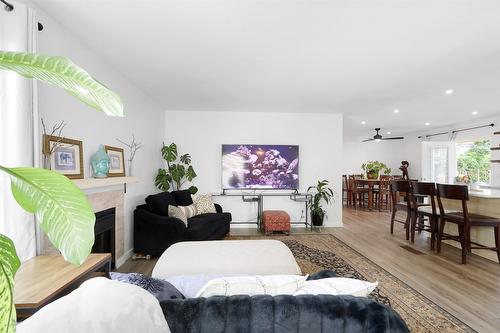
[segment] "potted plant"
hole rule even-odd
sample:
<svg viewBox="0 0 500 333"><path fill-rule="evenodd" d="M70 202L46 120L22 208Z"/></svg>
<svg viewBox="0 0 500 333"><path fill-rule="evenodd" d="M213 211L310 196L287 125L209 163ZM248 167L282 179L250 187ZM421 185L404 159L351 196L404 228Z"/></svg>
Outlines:
<svg viewBox="0 0 500 333"><path fill-rule="evenodd" d="M361 165L362 170L365 172L368 179L378 179L381 171L383 171L386 175L390 174L392 170L385 165L385 164L378 161L369 161Z"/></svg>
<svg viewBox="0 0 500 333"><path fill-rule="evenodd" d="M328 180L322 180L318 182L316 186L310 186L307 191L308 194L313 194L310 202L311 216L312 224L315 226L322 226L326 213L322 206L322 200L327 204L329 204L335 200L333 199L334 191L328 187Z"/></svg>

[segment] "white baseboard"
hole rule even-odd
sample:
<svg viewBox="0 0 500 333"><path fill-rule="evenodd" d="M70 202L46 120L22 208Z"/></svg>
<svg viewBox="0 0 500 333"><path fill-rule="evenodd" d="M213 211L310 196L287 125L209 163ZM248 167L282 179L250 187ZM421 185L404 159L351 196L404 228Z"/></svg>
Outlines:
<svg viewBox="0 0 500 333"><path fill-rule="evenodd" d="M126 251L124 255L119 258L115 261L115 267L118 268L124 264L128 259L132 257L133 253L133 249L128 249L130 250Z"/></svg>

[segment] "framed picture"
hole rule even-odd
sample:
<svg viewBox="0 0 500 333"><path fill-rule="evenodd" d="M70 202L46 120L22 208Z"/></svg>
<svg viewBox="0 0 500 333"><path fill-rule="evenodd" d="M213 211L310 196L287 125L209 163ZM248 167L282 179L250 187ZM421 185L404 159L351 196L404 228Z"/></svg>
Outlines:
<svg viewBox="0 0 500 333"><path fill-rule="evenodd" d="M110 159L108 177L123 177L125 176L124 153L124 149L110 146L105 146L105 149Z"/></svg>
<svg viewBox="0 0 500 333"><path fill-rule="evenodd" d="M59 172L71 179L80 179L84 178L83 162L83 145L82 141L48 135L43 135L43 155L50 155L50 164L51 170Z"/></svg>

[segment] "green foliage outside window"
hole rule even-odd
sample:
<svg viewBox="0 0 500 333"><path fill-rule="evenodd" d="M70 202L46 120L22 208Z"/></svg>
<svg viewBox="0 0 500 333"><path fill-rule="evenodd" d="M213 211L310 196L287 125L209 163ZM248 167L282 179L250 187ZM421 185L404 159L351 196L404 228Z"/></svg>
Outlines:
<svg viewBox="0 0 500 333"><path fill-rule="evenodd" d="M461 154L459 153L457 160L458 174L463 175L467 175L472 183L475 182L479 182L490 183L491 171L491 157L490 144L489 140L483 140L459 145L459 151L461 145L465 151ZM463 146L471 146L466 148Z"/></svg>

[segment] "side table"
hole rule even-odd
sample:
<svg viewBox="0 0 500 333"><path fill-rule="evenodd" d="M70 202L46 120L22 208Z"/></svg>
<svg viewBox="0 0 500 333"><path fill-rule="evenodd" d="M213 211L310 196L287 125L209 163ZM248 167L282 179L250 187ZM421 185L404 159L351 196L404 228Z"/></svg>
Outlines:
<svg viewBox="0 0 500 333"><path fill-rule="evenodd" d="M45 255L33 257L22 264L15 276L14 297L18 320L27 318L37 311L45 305L67 294L78 287L82 283L90 278L95 277L97 272L102 271L108 278L111 267L111 254L107 253L92 253L79 268L65 261L61 255Z"/></svg>

